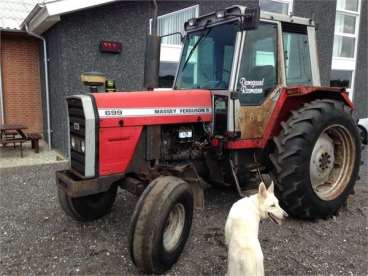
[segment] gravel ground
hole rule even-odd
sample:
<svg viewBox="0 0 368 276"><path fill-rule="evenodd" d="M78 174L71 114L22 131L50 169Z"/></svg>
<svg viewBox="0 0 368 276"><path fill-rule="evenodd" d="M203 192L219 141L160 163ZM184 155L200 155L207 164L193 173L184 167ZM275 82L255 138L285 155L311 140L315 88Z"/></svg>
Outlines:
<svg viewBox="0 0 368 276"><path fill-rule="evenodd" d="M0 275L54 275L114 275L136 274L137 272L130 260L127 247L128 224L137 198L123 191L120 191L112 213L95 222L83 224L76 222L65 216L58 205L55 191L54 171L63 167L65 163L0 170ZM356 185L356 194L349 199L347 208L343 209L338 216L330 219L311 222L289 219L280 227L267 220L260 224L260 239L265 259L265 270L267 275L367 275L368 238L368 170L366 165L361 172L362 180ZM195 213L192 234L181 258L168 274L175 275L224 275L226 271L226 251L223 241L223 228L227 214L232 204L238 197L230 191L222 191L210 189L206 193L206 208Z"/></svg>

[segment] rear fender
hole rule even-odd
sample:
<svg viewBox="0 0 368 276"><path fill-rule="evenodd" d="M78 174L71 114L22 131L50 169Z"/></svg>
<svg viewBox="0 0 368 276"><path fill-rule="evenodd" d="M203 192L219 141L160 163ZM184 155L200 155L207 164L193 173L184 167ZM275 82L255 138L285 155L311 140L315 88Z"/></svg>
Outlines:
<svg viewBox="0 0 368 276"><path fill-rule="evenodd" d="M353 109L353 105L348 96L348 94L345 89L340 88L322 87L311 87L297 86L299 87L286 88L282 89L280 97L271 117L269 124L270 128L268 133L265 133L265 142L264 147L271 138L278 135L281 129L281 122L286 121L291 115L291 111L296 110L300 108L305 104L314 100L319 99L329 99L341 101Z"/></svg>
<svg viewBox="0 0 368 276"><path fill-rule="evenodd" d="M262 149L268 146L270 141L273 137L278 135L281 129L281 122L286 121L291 116L291 112L300 108L306 103L310 102L316 99L330 99L342 101L351 108L353 109L353 105L349 98L345 88L318 87L298 86L289 88L285 87L277 91L277 89L273 97L277 98L277 102L273 110L270 118L267 124L262 138L258 139L241 139L229 141L225 146L229 149L252 149L257 148ZM215 147L217 142L215 138L212 143Z"/></svg>

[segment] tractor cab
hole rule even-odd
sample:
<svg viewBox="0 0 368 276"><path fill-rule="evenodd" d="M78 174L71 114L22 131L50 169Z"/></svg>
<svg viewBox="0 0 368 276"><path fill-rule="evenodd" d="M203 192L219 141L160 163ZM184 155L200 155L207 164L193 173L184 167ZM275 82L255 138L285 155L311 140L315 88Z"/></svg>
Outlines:
<svg viewBox="0 0 368 276"><path fill-rule="evenodd" d="M319 86L320 82L317 55L314 22L310 19L263 12L256 8L248 8L241 6L233 6L227 9L192 19L185 23L185 29L187 33L174 86L175 89L206 89L212 91L214 106L214 122L213 129L215 135L233 134L243 139L253 139L260 138L264 132L263 126L268 118L269 111L273 109L281 87L286 86L302 85Z"/></svg>

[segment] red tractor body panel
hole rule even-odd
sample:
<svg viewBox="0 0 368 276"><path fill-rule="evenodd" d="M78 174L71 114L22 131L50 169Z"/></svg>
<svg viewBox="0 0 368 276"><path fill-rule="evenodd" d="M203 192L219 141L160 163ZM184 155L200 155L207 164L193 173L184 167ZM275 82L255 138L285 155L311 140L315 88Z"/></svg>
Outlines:
<svg viewBox="0 0 368 276"><path fill-rule="evenodd" d="M123 120L124 126L133 126L156 125L167 124L188 123L201 121L208 122L212 120L212 105L211 92L206 90L179 90L175 91L161 91L129 92L103 93L93 94L95 98L100 120L100 128L120 126L119 121Z"/></svg>
<svg viewBox="0 0 368 276"><path fill-rule="evenodd" d="M144 126L205 122L211 122L213 117L212 112L212 96L209 90L177 90L175 91L118 92L114 93L100 93L94 94L99 120L99 174L103 176L118 173L124 173L133 157ZM234 139L226 142L225 147L232 150L246 149L265 148L271 138L279 133L282 121L286 121L291 111L299 108L305 103L320 97L325 98L338 99L345 102L348 106L353 107L345 90L340 88L298 86L280 89L277 102L265 129L263 137L256 139ZM219 142L215 137L211 142L215 148Z"/></svg>
<svg viewBox="0 0 368 276"><path fill-rule="evenodd" d="M137 144L139 140L143 127L141 126L131 126L129 127L118 127L100 128L99 133L99 175L102 176L125 172L135 153Z"/></svg>
<svg viewBox="0 0 368 276"><path fill-rule="evenodd" d="M323 87L301 86L297 86L295 87L285 87L280 90L280 94L275 107L273 110L270 118L265 129L263 137L259 139L240 139L228 141L226 148L235 150L240 149L265 148L272 137L277 136L281 128L281 122L287 120L291 113L291 111L299 108L304 104L318 98L328 98L341 100L346 103L349 107L353 108L353 105L349 98L345 89L339 88ZM212 142L213 146L217 146L218 142L215 138Z"/></svg>
<svg viewBox="0 0 368 276"><path fill-rule="evenodd" d="M210 122L212 119L212 101L211 92L206 90L196 90L178 91L158 91L136 92L98 93L92 95L95 99L99 120L99 174L102 176L125 172L133 156L143 128L143 126L154 125L176 124L202 122Z"/></svg>

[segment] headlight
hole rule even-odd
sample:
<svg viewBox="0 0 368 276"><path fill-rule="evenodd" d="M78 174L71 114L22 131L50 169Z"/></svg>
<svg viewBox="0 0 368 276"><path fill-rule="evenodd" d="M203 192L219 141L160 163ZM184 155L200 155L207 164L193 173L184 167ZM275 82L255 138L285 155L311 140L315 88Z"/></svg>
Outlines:
<svg viewBox="0 0 368 276"><path fill-rule="evenodd" d="M85 152L85 144L84 140L81 140L80 144L80 148L83 153Z"/></svg>
<svg viewBox="0 0 368 276"><path fill-rule="evenodd" d="M74 150L75 149L76 143L75 137L71 137L71 146Z"/></svg>

